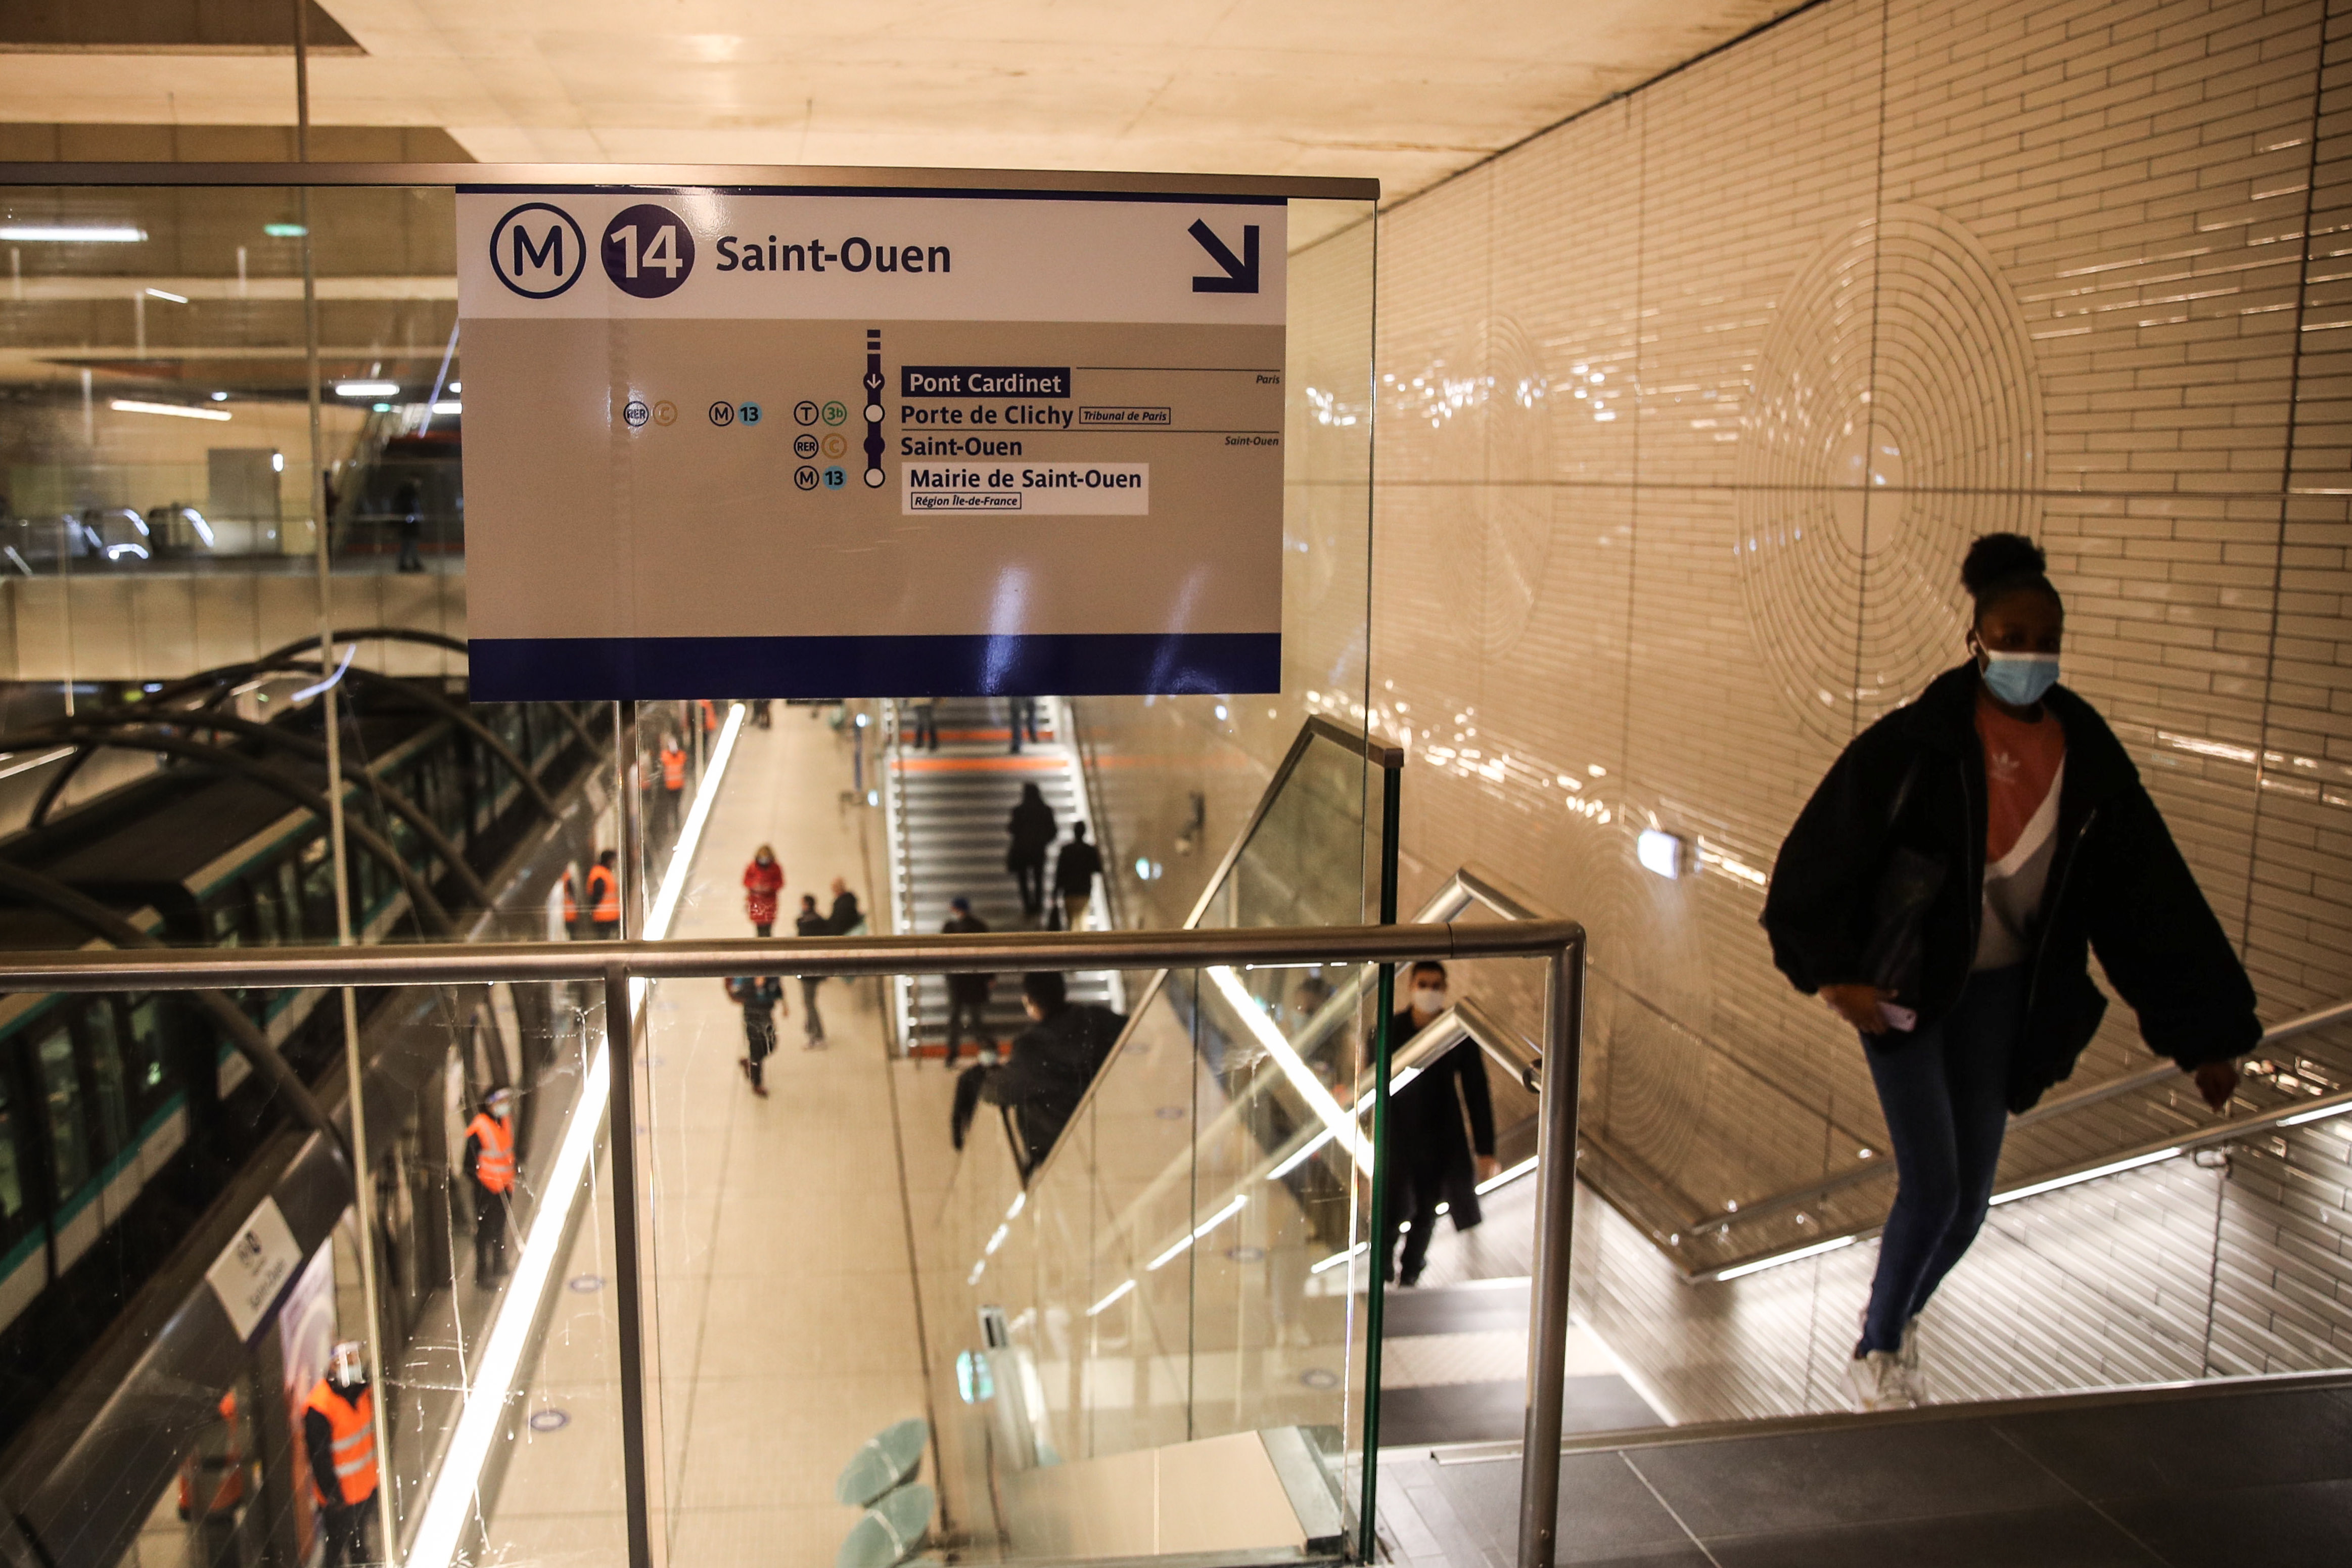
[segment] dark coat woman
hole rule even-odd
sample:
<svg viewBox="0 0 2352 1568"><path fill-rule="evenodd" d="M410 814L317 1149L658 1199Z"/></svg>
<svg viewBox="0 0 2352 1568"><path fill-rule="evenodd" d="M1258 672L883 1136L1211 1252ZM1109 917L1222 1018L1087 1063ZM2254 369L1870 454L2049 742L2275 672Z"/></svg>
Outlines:
<svg viewBox="0 0 2352 1568"><path fill-rule="evenodd" d="M1005 868L1016 876L1024 916L1034 921L1045 910L1045 868L1047 850L1057 837L1057 826L1052 811L1035 783L1024 783L1020 798L1008 820L1009 845Z"/></svg>
<svg viewBox="0 0 2352 1568"><path fill-rule="evenodd" d="M1389 1139L1395 1154L1388 1176L1381 1257L1382 1277L1410 1289L1419 1282L1442 1208L1457 1230L1468 1230L1483 1221L1476 1184L1496 1173L1495 1120L1483 1053L1475 1044L1465 1038L1426 1064L1402 1086L1392 1088L1389 1111ZM1391 1016L1389 1036L1391 1051L1398 1049L1440 1016L1451 1002L1447 973L1442 963L1423 960L1408 972L1405 1005Z"/></svg>
<svg viewBox="0 0 2352 1568"><path fill-rule="evenodd" d="M1975 605L1966 663L1853 740L1825 778L1781 846L1763 914L1776 963L1801 991L1817 994L1862 1035L1899 1173L1851 1377L1866 1409L1916 1403L1915 1319L1979 1231L1990 1202L2008 1112L2024 1110L2070 1074L2106 1008L2087 971L2093 951L2151 1047L2177 1061L2217 1110L2227 1102L2242 1056L2261 1036L2245 973L2118 740L2086 701L2056 683L2063 611L2038 546L2015 534L1978 539L1961 572Z"/></svg>

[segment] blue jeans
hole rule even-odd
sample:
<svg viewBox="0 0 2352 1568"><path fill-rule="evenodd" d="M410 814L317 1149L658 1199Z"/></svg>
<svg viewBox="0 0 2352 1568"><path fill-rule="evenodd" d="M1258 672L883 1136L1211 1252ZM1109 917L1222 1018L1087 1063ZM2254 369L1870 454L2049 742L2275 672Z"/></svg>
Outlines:
<svg viewBox="0 0 2352 1568"><path fill-rule="evenodd" d="M1906 1322L1921 1310L1974 1239L1987 1214L2006 1125L2008 1070L2026 998L2025 965L1972 973L1948 1015L1915 1037L1888 1034L1864 1045L1897 1165L1898 1190L1884 1228L1872 1290L1857 1353L1898 1349Z"/></svg>

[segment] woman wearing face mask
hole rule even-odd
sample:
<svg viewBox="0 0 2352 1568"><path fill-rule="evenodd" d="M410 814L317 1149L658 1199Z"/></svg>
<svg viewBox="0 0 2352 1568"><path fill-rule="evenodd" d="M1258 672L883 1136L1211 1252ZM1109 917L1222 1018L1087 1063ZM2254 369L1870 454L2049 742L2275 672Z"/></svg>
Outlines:
<svg viewBox="0 0 2352 1568"><path fill-rule="evenodd" d="M1443 1204L1457 1230L1468 1230L1481 1222L1476 1184L1496 1173L1494 1115L1482 1051L1465 1038L1391 1094L1388 1133L1394 1154L1388 1179L1381 1258L1383 1278L1409 1288L1417 1283L1436 1229L1437 1209ZM1391 1018L1389 1043L1393 1053L1439 1016L1450 1004L1446 970L1441 963L1427 960L1412 966L1406 1007ZM1402 1260L1393 1264L1401 1231L1404 1241ZM1470 1137L1463 1132L1466 1109Z"/></svg>
<svg viewBox="0 0 2352 1568"><path fill-rule="evenodd" d="M1974 608L1969 660L1854 739L1823 781L1780 848L1763 916L1778 967L1861 1033L1895 1157L1898 1183L1849 1377L1864 1409L1917 1404L1916 1318L1976 1236L1988 1210L2006 1122L2069 1075L2106 1007L2086 968L2093 951L2153 1050L2176 1060L2215 1110L2225 1106L2238 1076L2234 1061L2259 1040L2253 990L2121 744L2089 703L2057 683L2063 607L2032 542L2004 532L1977 539L1961 569Z"/></svg>
<svg viewBox="0 0 2352 1568"><path fill-rule="evenodd" d="M746 910L758 937L771 937L777 916L778 895L785 884L784 873L769 845L761 845L743 874L742 882L746 889Z"/></svg>

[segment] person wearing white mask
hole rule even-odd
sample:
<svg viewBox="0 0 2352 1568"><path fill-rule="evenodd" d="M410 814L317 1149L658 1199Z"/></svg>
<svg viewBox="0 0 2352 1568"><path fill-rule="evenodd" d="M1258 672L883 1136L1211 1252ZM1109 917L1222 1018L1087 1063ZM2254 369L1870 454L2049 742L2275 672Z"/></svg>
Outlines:
<svg viewBox="0 0 2352 1568"><path fill-rule="evenodd" d="M2064 611L2039 546L2013 532L1976 539L1960 571L1973 606L1965 662L1855 738L1829 773L1782 844L1762 915L1777 964L1800 991L1816 994L1862 1037L1898 1174L1848 1381L1865 1410L1920 1403L1916 1322L1941 1280L1966 1252L1987 1215L2009 1113L2021 1113L2071 1073L2106 1007L2086 968L2093 950L2151 1048L2174 1059L2216 1110L2229 1102L2242 1056L2261 1037L2250 981L2120 742L2092 706L2058 682Z"/></svg>
<svg viewBox="0 0 2352 1568"><path fill-rule="evenodd" d="M1472 1229L1482 1219L1475 1185L1497 1172L1493 1109L1482 1051L1465 1037L1427 1063L1401 1088L1392 1088L1389 1113L1389 1142L1393 1152L1389 1166L1381 1256L1383 1279L1410 1289L1420 1279L1442 1205L1457 1230ZM1433 960L1413 964L1408 975L1407 1005L1391 1018L1390 1048L1396 1051L1451 1005L1446 969Z"/></svg>

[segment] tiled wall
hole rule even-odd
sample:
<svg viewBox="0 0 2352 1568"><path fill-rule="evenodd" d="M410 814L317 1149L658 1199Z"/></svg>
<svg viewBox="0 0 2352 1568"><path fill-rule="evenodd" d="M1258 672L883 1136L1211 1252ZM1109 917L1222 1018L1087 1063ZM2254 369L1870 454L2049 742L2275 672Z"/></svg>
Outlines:
<svg viewBox="0 0 2352 1568"><path fill-rule="evenodd" d="M1756 919L1777 845L1823 770L1853 733L1963 657L1958 557L1976 532L2014 527L2042 540L2069 608L2066 679L2105 712L2136 758L2275 1021L2352 994L2352 112L2326 59L2352 58L2352 5L2008 0L1828 0L1397 208L1381 225L1371 682L1377 723L1412 733L1406 795L1407 904L1458 865L1497 870L1591 926L1598 973L1587 1120L1696 1214L1818 1177L1884 1133L1852 1038L1773 971ZM2207 1203L2200 1225L2148 1227L2138 1249L2095 1247L2096 1225L1989 1247L1955 1279L1953 1300L1991 1303L2048 1342L2087 1320L2116 1349L2052 1363L2060 1382L2343 1363L2352 1348L2352 1260L2342 1256L2343 1142L2294 1133L2241 1152L2230 1175L2119 1178L2114 1201ZM1740 1373L1679 1389L1679 1413L1725 1415L1835 1401L1804 1368L1809 1330L1740 1339ZM1587 1272L1595 1313L1710 1318L1767 1286L1635 1288L1666 1265L1637 1245L1615 1287ZM1820 1334L1844 1338L1869 1247L1821 1267ZM1654 824L1692 842L1701 873L1672 883L1637 868L1633 835ZM2115 1008L2077 1082L2145 1063L2127 1009ZM2144 1306L2203 1268L2220 1300L2153 1332ZM1992 1353L1969 1358L1951 1393L2015 1389Z"/></svg>

